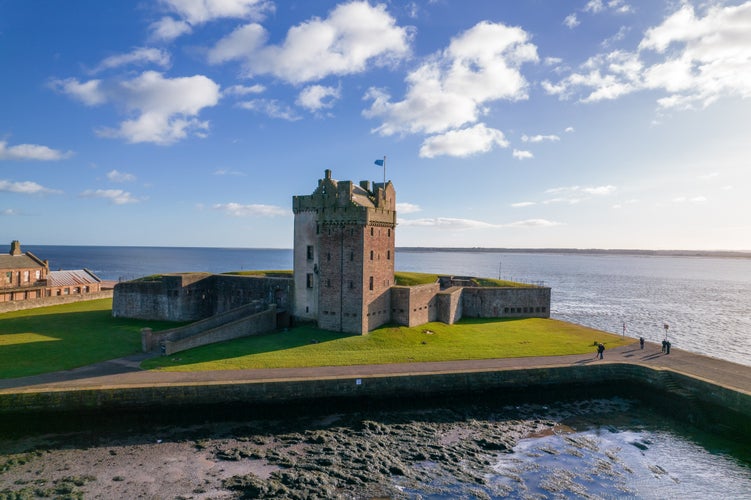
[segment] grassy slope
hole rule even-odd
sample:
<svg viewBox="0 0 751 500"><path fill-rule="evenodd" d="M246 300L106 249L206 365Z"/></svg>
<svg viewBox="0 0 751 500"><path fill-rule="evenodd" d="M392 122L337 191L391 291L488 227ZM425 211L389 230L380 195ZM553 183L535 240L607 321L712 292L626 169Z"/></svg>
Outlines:
<svg viewBox="0 0 751 500"><path fill-rule="evenodd" d="M594 353L593 341L603 342L609 348L633 342L633 340L572 324L550 319L523 319L519 320L464 320L455 325L431 323L417 327L385 327L361 336L323 331L313 327L299 327L289 331L248 338L197 348L166 357L144 361L144 368L183 371L221 370L311 366L338 366L358 364L370 364L512 357L543 356Z"/></svg>
<svg viewBox="0 0 751 500"><path fill-rule="evenodd" d="M159 330L175 327L176 323L111 318L112 299L101 299L0 314L0 378L12 378L74 368L139 352L141 348L140 329L146 326Z"/></svg>

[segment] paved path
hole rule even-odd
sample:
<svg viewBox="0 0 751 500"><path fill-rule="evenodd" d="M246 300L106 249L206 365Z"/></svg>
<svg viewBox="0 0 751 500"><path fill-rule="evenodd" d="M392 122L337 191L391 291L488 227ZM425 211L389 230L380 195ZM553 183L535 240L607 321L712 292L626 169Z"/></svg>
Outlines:
<svg viewBox="0 0 751 500"><path fill-rule="evenodd" d="M544 357L512 358L480 360L330 367L263 369L192 372L143 371L139 368L140 362L150 356L146 354L139 354L66 371L21 378L0 380L0 394L57 390L94 389L121 387L141 387L171 385L195 385L229 383L245 383L285 380L345 378L393 375L447 373L504 370L605 363L629 363L670 370L709 381L718 385L744 392L751 395L751 367L675 349L668 355L661 353L659 344L647 343L642 351L637 343L607 350L604 360L595 359L594 354Z"/></svg>

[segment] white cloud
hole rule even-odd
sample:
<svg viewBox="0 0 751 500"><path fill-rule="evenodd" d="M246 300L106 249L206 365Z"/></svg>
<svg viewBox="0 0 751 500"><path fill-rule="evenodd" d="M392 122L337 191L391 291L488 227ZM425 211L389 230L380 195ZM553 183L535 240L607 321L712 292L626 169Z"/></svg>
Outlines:
<svg viewBox="0 0 751 500"><path fill-rule="evenodd" d="M199 75L189 77L165 78L160 72L148 71L130 80L109 82L105 84L98 80L80 83L73 79L57 82L57 89L89 104L100 104L104 102L112 102L126 109L135 118L123 121L118 129L104 128L97 131L99 135L107 137L120 137L132 143L149 142L163 145L167 145L187 137L189 133L202 137L208 127L208 122L199 121L196 117L203 108L215 106L220 98L220 86L207 77ZM86 93L80 90L87 89Z"/></svg>
<svg viewBox="0 0 751 500"><path fill-rule="evenodd" d="M738 5L728 6L719 4L708 7L702 15L697 13L692 5L685 3L660 24L647 30L637 49L632 52L616 51L592 57L577 71L557 83L546 81L542 84L547 92L565 98L580 94L580 101L589 102L617 98L637 91L652 90L664 93L656 101L660 108L688 109L708 106L722 97L751 98L751 39L748 35L751 21L751 1ZM610 2L608 6L622 10L626 5L621 2Z"/></svg>
<svg viewBox="0 0 751 500"><path fill-rule="evenodd" d="M17 216L21 215L21 213L15 209L9 208L7 209L0 210L0 216Z"/></svg>
<svg viewBox="0 0 751 500"><path fill-rule="evenodd" d="M5 180L0 180L0 192L8 192L20 194L55 194L60 193L60 191L47 188L44 187L35 182L31 181L14 182Z"/></svg>
<svg viewBox="0 0 751 500"><path fill-rule="evenodd" d="M551 194L560 195L553 198L547 199L542 202L544 204L565 203L573 205L579 203L588 199L592 196L607 196L612 194L618 189L614 186L610 185L605 185L601 186L568 186L545 189L545 194Z"/></svg>
<svg viewBox="0 0 751 500"><path fill-rule="evenodd" d="M173 12L190 24L197 25L223 18L246 19L261 19L266 12L273 10L273 3L267 0L161 0L162 4L169 10Z"/></svg>
<svg viewBox="0 0 751 500"><path fill-rule="evenodd" d="M230 203L213 205L213 209L221 211L228 215L237 217L258 216L281 216L290 215L291 213L289 209L273 205L257 204L251 204L245 205L232 202Z"/></svg>
<svg viewBox="0 0 751 500"><path fill-rule="evenodd" d="M317 111L326 108L331 108L335 102L340 98L341 89L336 87L316 85L312 85L305 88L301 91L296 102L299 105L311 111Z"/></svg>
<svg viewBox="0 0 751 500"><path fill-rule="evenodd" d="M572 29L579 25L580 23L575 13L569 15L564 19L563 24L570 29Z"/></svg>
<svg viewBox="0 0 751 500"><path fill-rule="evenodd" d="M214 172L214 175L223 176L227 175L228 176L247 176L247 174L243 172L234 170L223 169L219 169Z"/></svg>
<svg viewBox="0 0 751 500"><path fill-rule="evenodd" d="M331 11L326 19L313 18L290 29L281 45L264 45L269 37L264 28L257 24L250 24L240 27L217 43L209 52L209 62L216 63L237 60L242 61L248 76L269 74L288 82L296 84L319 80L331 75L343 75L359 73L400 60L409 54L409 29L396 26L396 20L388 14L384 5L372 6L368 3L356 1L339 5Z"/></svg>
<svg viewBox="0 0 751 500"><path fill-rule="evenodd" d="M100 198L109 200L113 204L119 205L139 202L140 200L134 197L131 193L117 189L98 189L96 190L85 190L78 196L85 198Z"/></svg>
<svg viewBox="0 0 751 500"><path fill-rule="evenodd" d="M396 209L398 213L403 214L415 213L422 210L420 206L415 204L404 202L397 202L396 205Z"/></svg>
<svg viewBox="0 0 751 500"><path fill-rule="evenodd" d="M471 127L458 130L451 130L443 134L429 137L423 142L419 153L420 157L431 158L444 155L458 157L464 157L493 150L494 145L503 148L508 147L508 142L500 130L487 127L481 123Z"/></svg>
<svg viewBox="0 0 751 500"><path fill-rule="evenodd" d="M515 208L519 208L536 205L536 202L533 202L527 201L525 202L519 202L511 204L511 206Z"/></svg>
<svg viewBox="0 0 751 500"><path fill-rule="evenodd" d="M506 227L551 227L561 225L561 223L547 220L545 219L529 219L527 220L518 221L503 225Z"/></svg>
<svg viewBox="0 0 751 500"><path fill-rule="evenodd" d="M102 81L96 79L81 83L77 79L71 78L61 80L54 80L50 82L50 87L57 91L68 95L82 102L86 105L91 106L102 104L107 101L107 97L102 87Z"/></svg>
<svg viewBox="0 0 751 500"><path fill-rule="evenodd" d="M108 180L112 182L121 183L128 182L132 182L136 180L136 178L134 175L116 170L112 170L106 174Z"/></svg>
<svg viewBox="0 0 751 500"><path fill-rule="evenodd" d="M226 89L221 93L224 95L230 95L243 96L251 94L258 94L263 93L266 89L266 87L260 84L255 84L250 86L236 85L231 86Z"/></svg>
<svg viewBox="0 0 751 500"><path fill-rule="evenodd" d="M673 198L671 201L675 203L703 203L707 201L706 196L698 196L690 197L681 196Z"/></svg>
<svg viewBox="0 0 751 500"><path fill-rule="evenodd" d="M435 134L476 122L484 112L486 103L501 100L526 100L528 83L520 72L520 66L526 62L538 62L536 46L529 42L529 35L522 29L489 22L481 22L453 39L445 50L432 56L406 77L408 89L403 100L394 102L385 90L372 88L366 93L365 98L373 101L370 108L362 112L367 118L381 118L382 122L375 130L382 135L413 133Z"/></svg>
<svg viewBox="0 0 751 500"><path fill-rule="evenodd" d="M436 227L444 229L456 229L461 230L483 228L495 228L500 226L498 225L470 219L437 217L439 218L405 219L399 219L397 223L401 226Z"/></svg>
<svg viewBox="0 0 751 500"><path fill-rule="evenodd" d="M166 16L150 25L149 29L151 32L151 38L155 40L170 41L175 39L182 35L191 33L192 29L191 25L185 21Z"/></svg>
<svg viewBox="0 0 751 500"><path fill-rule="evenodd" d="M277 100L271 99L254 99L254 100L238 103L239 107L264 114L272 118L281 119L289 121L296 121L302 118L289 106Z"/></svg>
<svg viewBox="0 0 751 500"><path fill-rule="evenodd" d="M606 186L588 187L581 188L581 191L588 194L599 196L604 196L609 195L615 192L616 187L611 185L604 185Z"/></svg>
<svg viewBox="0 0 751 500"><path fill-rule="evenodd" d="M541 135L527 136L526 134L522 136L522 141L526 142L537 143L548 141L555 142L560 140L560 137L556 135Z"/></svg>
<svg viewBox="0 0 751 500"><path fill-rule="evenodd" d="M20 144L8 147L6 141L0 141L0 161L5 160L32 160L51 161L64 159L74 155L71 151L64 152L50 148L46 146L33 144Z"/></svg>
<svg viewBox="0 0 751 500"><path fill-rule="evenodd" d="M573 133L575 131L574 127L570 126L563 130L567 133Z"/></svg>
<svg viewBox="0 0 751 500"><path fill-rule="evenodd" d="M530 151L513 149L512 156L517 159L521 160L534 158L534 155Z"/></svg>
<svg viewBox="0 0 751 500"><path fill-rule="evenodd" d="M603 11L605 7L602 0L590 0L585 6L583 10L586 12L590 12L597 13Z"/></svg>
<svg viewBox="0 0 751 500"><path fill-rule="evenodd" d="M153 48L146 48L142 47L135 49L130 53L111 56L103 60L93 71L95 73L105 70L133 64L141 65L150 64L154 64L167 69L170 65L170 54L165 51Z"/></svg>

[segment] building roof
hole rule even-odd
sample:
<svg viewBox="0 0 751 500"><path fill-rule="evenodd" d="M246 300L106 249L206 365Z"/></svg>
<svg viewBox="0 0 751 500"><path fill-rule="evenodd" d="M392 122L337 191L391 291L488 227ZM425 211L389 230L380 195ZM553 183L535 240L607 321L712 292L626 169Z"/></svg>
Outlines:
<svg viewBox="0 0 751 500"><path fill-rule="evenodd" d="M85 285L102 282L99 278L90 271L86 269L80 270L68 270L50 271L47 276L47 286L49 287L72 286Z"/></svg>
<svg viewBox="0 0 751 500"><path fill-rule="evenodd" d="M20 255L0 254L0 269L5 270L36 268L41 268L45 267L45 263L29 252Z"/></svg>

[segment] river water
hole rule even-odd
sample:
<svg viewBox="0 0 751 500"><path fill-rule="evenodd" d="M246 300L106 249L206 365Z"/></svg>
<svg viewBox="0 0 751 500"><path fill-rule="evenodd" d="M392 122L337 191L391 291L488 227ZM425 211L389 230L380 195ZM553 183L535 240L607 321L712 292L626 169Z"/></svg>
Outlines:
<svg viewBox="0 0 751 500"><path fill-rule="evenodd" d="M239 415L218 431L203 414L187 436L174 427L139 434L126 429L121 436L103 436L94 428L79 434L4 439L0 431L0 493L26 491L41 479L48 488L66 487L87 497L208 498L370 498L379 496L418 499L491 498L751 498L751 443L706 434L634 401L615 398L554 401L526 404L482 402L482 407L459 407L447 401L422 412L374 410L363 415L330 415L323 419L295 420L293 432L276 424L246 420ZM675 347L751 365L751 259L463 252L396 252L396 270L492 277L542 283L552 288L551 316L620 334L626 325L625 335L659 341L667 334ZM51 260L51 268L89 268L105 279L129 278L163 272L200 271L219 272L243 269L290 269L291 250L196 249L161 249L110 247L29 247L37 256Z"/></svg>

